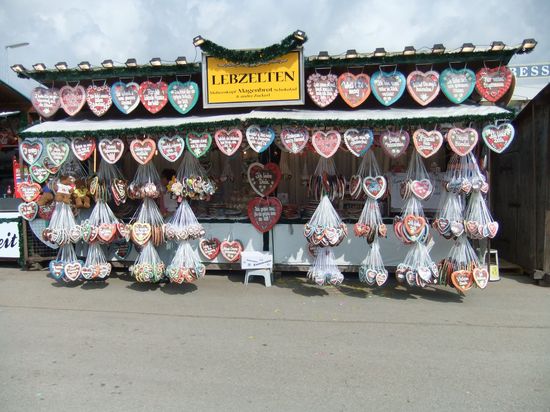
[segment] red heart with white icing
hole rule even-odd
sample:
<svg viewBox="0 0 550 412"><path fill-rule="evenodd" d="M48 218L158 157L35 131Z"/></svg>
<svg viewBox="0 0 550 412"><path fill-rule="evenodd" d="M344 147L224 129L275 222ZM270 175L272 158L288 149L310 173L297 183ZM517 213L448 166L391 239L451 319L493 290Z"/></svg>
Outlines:
<svg viewBox="0 0 550 412"><path fill-rule="evenodd" d="M362 186L365 193L371 198L377 200L383 197L387 189L387 181L384 176L379 176L371 177L373 176L368 176L363 179Z"/></svg>
<svg viewBox="0 0 550 412"><path fill-rule="evenodd" d="M219 247L222 255L225 259L232 263L238 261L240 258L243 247L239 240L229 241L225 240L221 242Z"/></svg>
<svg viewBox="0 0 550 412"><path fill-rule="evenodd" d="M158 142L157 145L159 153L167 160L171 162L175 162L180 158L183 153L185 146L185 140L180 136L176 135L171 137L165 136L161 137Z"/></svg>
<svg viewBox="0 0 550 412"><path fill-rule="evenodd" d="M106 85L100 86L90 85L86 90L86 100L88 105L90 109L96 116L101 117L108 111L112 104L112 99L110 89L110 87Z"/></svg>
<svg viewBox="0 0 550 412"><path fill-rule="evenodd" d="M71 147L75 157L81 161L87 160L93 153L96 147L96 143L94 138L90 137L75 137L71 142Z"/></svg>
<svg viewBox="0 0 550 412"><path fill-rule="evenodd" d="M156 148L156 144L154 140L150 138L142 139L137 139L133 140L130 144L130 151L135 160L139 163L144 165L150 161L153 157L155 153Z"/></svg>
<svg viewBox="0 0 550 412"><path fill-rule="evenodd" d="M52 117L57 111L61 107L61 103L59 91L57 88L53 88L37 87L32 90L31 95L31 101L34 107L40 116L47 118Z"/></svg>
<svg viewBox="0 0 550 412"><path fill-rule="evenodd" d="M460 156L464 156L468 154L476 145L478 141L478 134L476 130L471 128L462 129L458 128L451 128L447 133L446 137L449 145L454 152Z"/></svg>
<svg viewBox="0 0 550 412"><path fill-rule="evenodd" d="M407 77L407 89L412 98L418 103L423 106L426 106L436 98L440 90L439 77L439 73L434 71L422 72L417 70L410 73Z"/></svg>
<svg viewBox="0 0 550 412"><path fill-rule="evenodd" d="M25 182L21 182L18 186L19 192L23 201L28 203L33 201L37 199L39 195L41 190L41 186L37 183Z"/></svg>
<svg viewBox="0 0 550 412"><path fill-rule="evenodd" d="M60 96L61 106L64 110L69 116L73 116L79 112L82 108L86 102L86 91L83 86L78 85L74 87L68 85L61 87L59 92Z"/></svg>
<svg viewBox="0 0 550 412"><path fill-rule="evenodd" d="M221 152L227 156L232 156L240 147L242 143L243 138L243 134L241 130L237 129L232 129L228 131L224 129L220 129L215 132L214 137L217 146Z"/></svg>
<svg viewBox="0 0 550 412"><path fill-rule="evenodd" d="M207 259L212 260L216 258L220 252L220 241L216 238L211 238L209 239L201 239L199 243L199 248L201 252Z"/></svg>
<svg viewBox="0 0 550 412"><path fill-rule="evenodd" d="M295 154L301 152L306 146L309 139L309 131L305 128L290 128L286 127L281 130L280 138L282 145L290 152Z"/></svg>
<svg viewBox="0 0 550 412"><path fill-rule="evenodd" d="M499 66L499 67L491 69L483 67L476 74L476 89L482 97L491 102L496 102L504 96L512 84L513 74L509 68L505 66Z"/></svg>
<svg viewBox="0 0 550 412"><path fill-rule="evenodd" d="M275 191L281 179L281 170L277 164L271 162L264 165L264 164L256 162L250 165L247 172L247 177L252 188L258 195L266 197L267 196Z"/></svg>
<svg viewBox="0 0 550 412"><path fill-rule="evenodd" d="M321 108L324 108L334 101L338 95L337 76L333 74L323 75L316 73L309 75L307 82L307 90L309 95L314 103Z"/></svg>
<svg viewBox="0 0 550 412"><path fill-rule="evenodd" d="M34 220L38 212L39 207L37 203L33 201L32 202L26 203L20 203L18 207L19 214L25 219L25 220L30 221Z"/></svg>
<svg viewBox="0 0 550 412"><path fill-rule="evenodd" d="M381 134L380 139L380 144L386 153L392 158L396 158L403 154L407 150L409 143L410 139L409 135L406 131L394 132L390 131L386 131Z"/></svg>
<svg viewBox="0 0 550 412"><path fill-rule="evenodd" d="M341 97L349 106L353 108L357 107L365 101L369 96L371 92L370 83L370 77L366 74L362 73L357 75L348 72L340 75L337 81L337 86Z"/></svg>
<svg viewBox="0 0 550 412"><path fill-rule="evenodd" d="M419 154L424 158L428 158L435 154L441 147L443 143L443 137L441 133L437 130L427 131L423 129L417 129L413 134L413 142L416 149Z"/></svg>
<svg viewBox="0 0 550 412"><path fill-rule="evenodd" d="M420 180L412 180L410 183L410 190L415 196L421 200L425 200L432 194L433 188L432 184L431 184L430 180L426 179L422 179Z"/></svg>
<svg viewBox="0 0 550 412"><path fill-rule="evenodd" d="M155 114L161 110L168 102L168 86L165 82L161 81L155 83L148 81L146 81L140 84L139 92L139 96L141 101L143 105L147 110L153 114Z"/></svg>
<svg viewBox="0 0 550 412"><path fill-rule="evenodd" d="M313 134L311 138L311 142L314 148L318 154L326 158L332 157L337 151L340 145L341 141L341 137L340 133L334 130L326 132L318 131Z"/></svg>
<svg viewBox="0 0 550 412"><path fill-rule="evenodd" d="M277 222L280 218L282 213L282 205L279 199L275 197L262 198L258 197L249 201L248 206L248 215L251 222L257 230L263 233L268 232Z"/></svg>
<svg viewBox="0 0 550 412"><path fill-rule="evenodd" d="M511 123L506 123L498 126L490 125L484 127L482 131L482 137L486 145L493 151L497 153L501 153L505 151L508 146L512 143L515 134L515 130Z"/></svg>
<svg viewBox="0 0 550 412"><path fill-rule="evenodd" d="M99 141L98 148L100 153L104 161L113 164L117 162L121 157L124 151L124 142L118 138L113 139L103 139Z"/></svg>

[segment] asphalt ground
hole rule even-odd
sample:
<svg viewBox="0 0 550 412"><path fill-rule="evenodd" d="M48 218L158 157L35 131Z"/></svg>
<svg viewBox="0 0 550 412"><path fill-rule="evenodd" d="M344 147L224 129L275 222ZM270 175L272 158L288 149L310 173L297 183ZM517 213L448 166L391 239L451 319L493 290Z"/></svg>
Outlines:
<svg viewBox="0 0 550 412"><path fill-rule="evenodd" d="M550 288L536 286L526 277L515 275L490 284L486 290L473 290L463 297L451 288L408 289L394 284L382 289L371 289L352 279L339 288L310 285L303 277L283 276L269 289L258 282L242 285L243 275L210 275L190 285L139 285L126 276L68 287L46 277L46 272L22 272L14 268L1 268L0 273L0 411L386 411L410 410L419 411L550 411Z"/></svg>

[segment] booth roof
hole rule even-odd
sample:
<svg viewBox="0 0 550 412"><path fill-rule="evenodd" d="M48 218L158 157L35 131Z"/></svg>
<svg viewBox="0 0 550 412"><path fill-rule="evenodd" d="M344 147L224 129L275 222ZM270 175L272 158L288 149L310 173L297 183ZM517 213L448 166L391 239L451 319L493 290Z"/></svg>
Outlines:
<svg viewBox="0 0 550 412"><path fill-rule="evenodd" d="M248 113L205 116L173 117L164 117L141 119L115 119L111 120L66 118L58 121L47 121L30 127L23 131L20 135L42 137L61 135L111 134L115 132L123 134L165 132L177 131L183 129L222 127L241 124L282 125L302 125L314 127L331 126L353 126L374 127L378 126L431 124L473 121L482 121L513 118L513 113L497 106L459 105L450 107L434 107L417 109L399 108L391 108L376 110L364 110L346 111L326 110L322 111L293 109L278 111L269 111L255 110Z"/></svg>

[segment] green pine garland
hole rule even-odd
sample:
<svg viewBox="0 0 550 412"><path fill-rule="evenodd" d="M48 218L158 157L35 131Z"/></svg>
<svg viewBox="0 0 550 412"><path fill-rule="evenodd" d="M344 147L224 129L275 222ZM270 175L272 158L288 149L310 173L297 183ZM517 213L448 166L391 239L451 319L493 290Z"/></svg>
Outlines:
<svg viewBox="0 0 550 412"><path fill-rule="evenodd" d="M272 45L262 49L246 50L235 50L225 48L209 40L206 40L199 46L203 52L211 56L235 63L252 65L269 61L286 54L294 50L303 44L308 39L301 41L295 38L293 34L291 34L278 43Z"/></svg>

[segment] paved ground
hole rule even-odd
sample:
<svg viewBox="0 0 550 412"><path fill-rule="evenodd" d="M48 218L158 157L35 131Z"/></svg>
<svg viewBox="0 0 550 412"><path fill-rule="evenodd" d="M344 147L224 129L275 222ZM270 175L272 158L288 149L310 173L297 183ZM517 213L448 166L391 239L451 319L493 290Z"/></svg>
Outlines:
<svg viewBox="0 0 550 412"><path fill-rule="evenodd" d="M482 291L475 290L463 299L451 289L409 290L399 286L373 292L354 282L339 289L310 286L302 278L284 277L269 289L256 282L244 288L241 276L210 276L194 285L145 286L133 283L129 278L112 278L105 284L88 284L71 287L60 286L40 272L21 272L16 269L0 269L0 411L203 411L272 411L409 410L550 411L550 288L534 286L524 277L506 278Z"/></svg>

